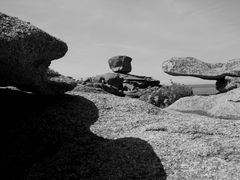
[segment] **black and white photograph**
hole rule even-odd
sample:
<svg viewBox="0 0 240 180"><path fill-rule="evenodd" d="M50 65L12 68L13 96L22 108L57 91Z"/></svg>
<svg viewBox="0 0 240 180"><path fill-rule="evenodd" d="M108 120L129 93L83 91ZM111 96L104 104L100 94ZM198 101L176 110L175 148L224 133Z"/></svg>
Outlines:
<svg viewBox="0 0 240 180"><path fill-rule="evenodd" d="M240 0L0 0L0 180L240 180Z"/></svg>

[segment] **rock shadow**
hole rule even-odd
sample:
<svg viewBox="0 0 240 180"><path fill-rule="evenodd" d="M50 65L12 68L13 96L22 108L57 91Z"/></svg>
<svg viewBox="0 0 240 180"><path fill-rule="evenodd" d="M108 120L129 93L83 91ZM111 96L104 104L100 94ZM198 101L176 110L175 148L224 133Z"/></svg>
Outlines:
<svg viewBox="0 0 240 180"><path fill-rule="evenodd" d="M98 118L98 110L94 103L81 96L68 95L56 96L45 96L30 94L15 90L4 89L0 89L0 96L1 100L0 107L1 111L0 132L1 141L0 160L0 179L26 179L30 180L51 179L136 179L166 179L166 174L160 160L153 150L150 144L145 141L138 138L122 138L114 140L105 139L94 134L90 131L90 127Z"/></svg>

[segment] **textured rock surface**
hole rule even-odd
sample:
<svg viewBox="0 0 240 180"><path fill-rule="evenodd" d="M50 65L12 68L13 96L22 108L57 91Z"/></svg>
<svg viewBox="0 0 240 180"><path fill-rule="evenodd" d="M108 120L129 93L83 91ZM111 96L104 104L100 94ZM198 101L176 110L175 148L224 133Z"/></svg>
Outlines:
<svg viewBox="0 0 240 180"><path fill-rule="evenodd" d="M132 69L131 64L132 58L127 56L115 56L111 58L108 61L109 66L112 71L114 72L123 73L125 74L131 72Z"/></svg>
<svg viewBox="0 0 240 180"><path fill-rule="evenodd" d="M17 18L13 17L0 13L0 82L0 86L14 86L18 88L33 92L45 94L57 94L62 93L73 88L73 86L69 86L68 82L65 87L65 82L60 82L60 86L56 81L51 81L51 79L48 79L47 73L48 69L47 69L53 59L54 60L63 57L67 51L67 45L62 41L48 34L27 22L22 21ZM57 88L62 88L57 92Z"/></svg>
<svg viewBox="0 0 240 180"><path fill-rule="evenodd" d="M191 76L200 78L204 79L213 80L223 79L225 76L238 77L240 76L240 59L235 59L231 60L226 63L222 63L212 64L203 62L195 58L191 57L183 57L177 58L179 57L175 57L171 59L164 62L163 61L162 67L163 71L171 75L178 76Z"/></svg>
<svg viewBox="0 0 240 180"><path fill-rule="evenodd" d="M149 87L155 86L156 87L160 87L160 81L154 79L150 77L133 75L132 74L112 73L107 73L93 77L89 77L87 78L82 82L79 83L92 87L101 88L108 92L116 95L123 96L125 95L131 97L140 97L134 92L140 89L145 89ZM139 94L138 91L137 94Z"/></svg>
<svg viewBox="0 0 240 180"><path fill-rule="evenodd" d="M78 87L67 95L48 98L44 96L29 94L11 90L0 90L1 102L1 144L0 179L26 179L30 180L43 179L170 179L202 179L231 180L240 178L240 163L239 159L240 153L240 121L233 119L214 118L207 115L200 115L193 113L181 113L170 109L162 110L152 105L136 99L118 97L110 94L106 94L84 90L79 92ZM236 94L229 95L230 91L227 96L235 103L239 103ZM14 113L7 113L10 108ZM21 106L24 100L25 105Z"/></svg>
<svg viewBox="0 0 240 180"><path fill-rule="evenodd" d="M102 83L111 85L121 90L123 89L123 80L119 75L118 73L105 73L105 74L94 76L96 77L91 77L87 78L84 82L89 82Z"/></svg>
<svg viewBox="0 0 240 180"><path fill-rule="evenodd" d="M136 88L148 88L150 86L160 86L160 81L158 80L156 80L150 77L134 75L130 74L123 74L119 73L119 76L124 79L123 80L124 84L126 84L134 86L132 87L133 89ZM128 89L129 87L127 85L126 85L127 87Z"/></svg>
<svg viewBox="0 0 240 180"><path fill-rule="evenodd" d="M208 96L197 96L181 98L181 99L175 102L175 103L168 107L168 109L171 109L183 112L194 113L216 117L227 119L239 119L240 121L240 88L238 88L225 93Z"/></svg>

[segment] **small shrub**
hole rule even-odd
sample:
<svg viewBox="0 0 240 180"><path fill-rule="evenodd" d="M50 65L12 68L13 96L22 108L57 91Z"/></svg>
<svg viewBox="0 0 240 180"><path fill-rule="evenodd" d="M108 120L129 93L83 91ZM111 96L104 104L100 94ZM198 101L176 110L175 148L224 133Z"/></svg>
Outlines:
<svg viewBox="0 0 240 180"><path fill-rule="evenodd" d="M143 94L140 98L142 100L147 101L147 102L162 108L164 108L170 105L182 97L191 96L193 95L193 91L192 88L182 84L171 82L171 85L169 86L163 86L159 88L150 89Z"/></svg>

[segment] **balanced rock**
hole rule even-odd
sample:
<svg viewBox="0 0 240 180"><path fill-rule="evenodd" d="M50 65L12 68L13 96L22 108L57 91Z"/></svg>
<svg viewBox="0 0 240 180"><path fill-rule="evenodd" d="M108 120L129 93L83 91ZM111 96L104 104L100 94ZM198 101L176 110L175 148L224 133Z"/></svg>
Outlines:
<svg viewBox="0 0 240 180"><path fill-rule="evenodd" d="M115 72L127 74L127 73L131 72L132 69L131 64L132 58L127 56L115 56L111 58L108 61L109 66L112 71Z"/></svg>
<svg viewBox="0 0 240 180"><path fill-rule="evenodd" d="M225 63L220 63L212 64L203 62L195 58L191 57L175 57L162 63L162 67L163 71L168 74L175 76L190 76L197 77L202 79L213 80L223 79L225 76L238 77L240 76L240 59L235 59L231 60L224 64Z"/></svg>
<svg viewBox="0 0 240 180"><path fill-rule="evenodd" d="M0 82L0 86L14 86L20 89L36 93L47 94L60 94L66 91L73 89L76 85L73 79L66 78L69 79L65 82L63 76L57 75L59 78L47 77L52 73L48 73L48 67L52 60L58 59L64 56L68 49L66 43L50 35L36 27L15 17L12 17L2 13L0 13Z"/></svg>

